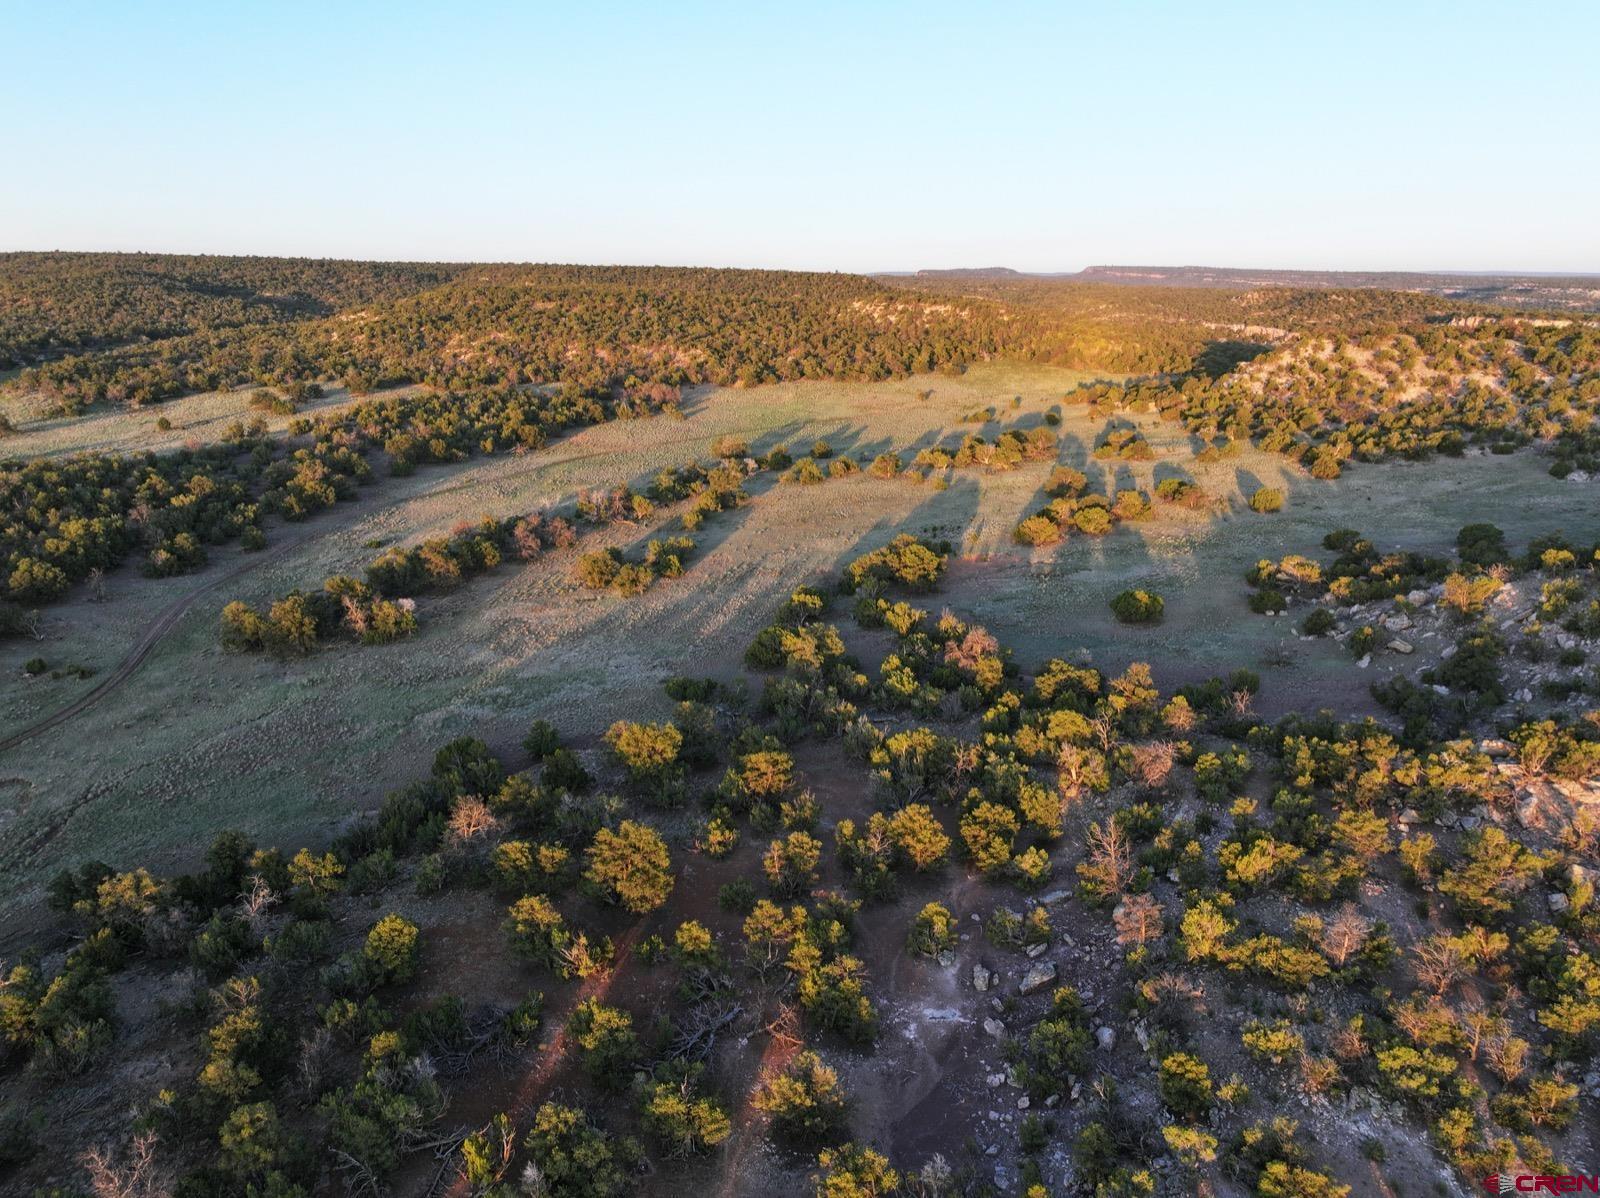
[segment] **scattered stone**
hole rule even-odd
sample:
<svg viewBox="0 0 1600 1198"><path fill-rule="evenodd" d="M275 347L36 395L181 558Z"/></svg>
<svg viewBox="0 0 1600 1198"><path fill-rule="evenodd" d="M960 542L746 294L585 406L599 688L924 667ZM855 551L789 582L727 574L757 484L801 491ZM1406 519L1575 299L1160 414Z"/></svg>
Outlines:
<svg viewBox="0 0 1600 1198"><path fill-rule="evenodd" d="M1357 668L1364 669L1368 668L1371 663L1371 654L1369 653L1362 656L1356 663Z"/></svg>
<svg viewBox="0 0 1600 1198"><path fill-rule="evenodd" d="M1414 651L1414 645L1410 642L1397 638L1388 641L1387 648L1391 651L1403 655L1411 655Z"/></svg>
<svg viewBox="0 0 1600 1198"><path fill-rule="evenodd" d="M1482 825L1483 821L1481 817L1473 814L1468 814L1460 817L1459 823L1461 828L1466 831L1475 831Z"/></svg>
<svg viewBox="0 0 1600 1198"><path fill-rule="evenodd" d="M952 950L944 949L939 952L937 956L938 965L948 968L955 966L955 956Z"/></svg>
<svg viewBox="0 0 1600 1198"><path fill-rule="evenodd" d="M1097 1042L1100 1049L1108 1052L1114 1049L1117 1040L1115 1029L1108 1026L1100 1026L1095 1033Z"/></svg>
<svg viewBox="0 0 1600 1198"><path fill-rule="evenodd" d="M1484 739L1479 744L1480 750L1491 758L1502 758L1509 757L1513 751L1512 745L1503 739L1495 738Z"/></svg>
<svg viewBox="0 0 1600 1198"><path fill-rule="evenodd" d="M1448 696L1451 692L1449 687L1441 684L1431 684L1432 691L1441 696Z"/></svg>
<svg viewBox="0 0 1600 1198"><path fill-rule="evenodd" d="M1566 894L1559 892L1553 892L1547 895L1547 906L1552 914L1559 914L1568 910L1570 902Z"/></svg>
<svg viewBox="0 0 1600 1198"><path fill-rule="evenodd" d="M997 1072L986 1075L986 1083L990 1089L998 1088L1005 1083L1006 1077L1004 1073Z"/></svg>
<svg viewBox="0 0 1600 1198"><path fill-rule="evenodd" d="M1075 1102L1079 1099L1081 1092L1081 1083L1075 1081L1071 1086L1069 1094L1070 1100Z"/></svg>
<svg viewBox="0 0 1600 1198"><path fill-rule="evenodd" d="M980 962L973 964L971 974L972 984L975 990L982 992L988 991L994 983L995 973Z"/></svg>
<svg viewBox="0 0 1600 1198"><path fill-rule="evenodd" d="M1134 1024L1134 1034L1140 1046L1141 1050L1148 1051L1150 1041L1148 1032L1143 1022Z"/></svg>
<svg viewBox="0 0 1600 1198"><path fill-rule="evenodd" d="M1003 1038L1006 1030L1003 1022L994 1018L986 1018L983 1022L983 1028L986 1034L997 1040Z"/></svg>
<svg viewBox="0 0 1600 1198"><path fill-rule="evenodd" d="M1040 942L1027 947L1025 951L1027 956L1031 959L1036 959L1041 956L1048 950L1049 946L1047 942Z"/></svg>
<svg viewBox="0 0 1600 1198"><path fill-rule="evenodd" d="M1070 897L1070 892L1066 890L1053 890L1039 897L1039 903L1043 905L1052 905L1060 902Z"/></svg>
<svg viewBox="0 0 1600 1198"><path fill-rule="evenodd" d="M1408 807L1401 812L1397 818L1397 823L1402 827L1410 827L1420 823L1421 818L1418 812L1414 809Z"/></svg>
<svg viewBox="0 0 1600 1198"><path fill-rule="evenodd" d="M1052 1109L1056 1108L1061 1102L1061 1094L1052 1094L1044 1101L1047 1108Z"/></svg>
<svg viewBox="0 0 1600 1198"><path fill-rule="evenodd" d="M1532 691L1528 688L1524 687L1517 690L1512 696L1514 700L1519 703L1528 703L1532 701L1533 697Z"/></svg>
<svg viewBox="0 0 1600 1198"><path fill-rule="evenodd" d="M1056 965L1050 961L1030 967L1020 983L1019 993L1024 996L1032 994L1054 983L1058 975Z"/></svg>
<svg viewBox="0 0 1600 1198"><path fill-rule="evenodd" d="M1384 627L1390 631L1399 632L1412 628L1414 623L1411 618L1403 613L1397 614L1384 618L1381 622Z"/></svg>
<svg viewBox="0 0 1600 1198"><path fill-rule="evenodd" d="M1028 1095L1023 1095L1017 1099L1016 1104L1017 1109L1022 1110L1028 1109L1030 1105L1030 1099Z"/></svg>
<svg viewBox="0 0 1600 1198"><path fill-rule="evenodd" d="M1429 597L1428 592L1421 590L1412 590L1406 595L1407 602L1415 606L1420 606L1426 603Z"/></svg>

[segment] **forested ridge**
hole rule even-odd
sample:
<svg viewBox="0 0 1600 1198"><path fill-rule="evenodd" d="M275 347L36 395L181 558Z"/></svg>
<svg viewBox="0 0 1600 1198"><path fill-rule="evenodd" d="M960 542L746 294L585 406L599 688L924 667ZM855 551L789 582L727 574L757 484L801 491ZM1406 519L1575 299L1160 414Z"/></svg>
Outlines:
<svg viewBox="0 0 1600 1198"><path fill-rule="evenodd" d="M226 386L343 379L359 391L406 380L445 386L540 382L622 383L631 377L671 384L698 382L749 384L795 378L877 379L982 358L1003 348L1010 321L1001 306L983 301L928 300L855 275L667 268L529 266L480 268L450 283L385 303L359 301L330 317L293 322L215 324L185 334L44 363L23 373L18 387L43 392L69 412L100 401L141 404Z"/></svg>
<svg viewBox="0 0 1600 1198"><path fill-rule="evenodd" d="M449 280L467 268L462 265L226 256L49 252L0 253L0 368L20 365L66 352L176 336L198 331L287 322L325 315L353 305L390 300Z"/></svg>

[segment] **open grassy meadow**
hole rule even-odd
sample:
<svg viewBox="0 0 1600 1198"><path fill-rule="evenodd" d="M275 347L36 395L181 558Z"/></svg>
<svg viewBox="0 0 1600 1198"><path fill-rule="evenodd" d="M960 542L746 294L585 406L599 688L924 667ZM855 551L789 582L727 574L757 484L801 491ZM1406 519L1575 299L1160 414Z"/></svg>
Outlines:
<svg viewBox="0 0 1600 1198"><path fill-rule="evenodd" d="M274 525L265 554L220 550L200 573L161 581L115 572L104 603L76 602L50 611L43 640L6 642L0 664L14 678L26 657L95 670L95 677L32 678L5 688L0 736L74 700L117 664L158 613L226 573L241 572L199 595L126 683L0 763L0 882L8 912L27 911L44 879L69 861L110 855L181 867L222 828L241 828L263 840L323 840L423 768L438 744L467 732L509 750L536 713L590 749L621 712L665 714L659 681L674 674L739 678L743 648L793 586L831 579L845 561L905 530L950 540L957 554L938 602L989 627L1027 668L1082 653L1106 670L1150 660L1163 687L1249 667L1264 677L1258 706L1268 712L1329 706L1344 715L1372 711L1368 682L1334 641L1300 639L1291 620L1249 614L1241 575L1260 558L1315 550L1327 531L1354 526L1386 548L1445 549L1463 523L1493 519L1516 540L1558 528L1578 540L1600 534L1600 517L1588 486L1553 480L1530 455L1358 466L1330 484L1262 451L1202 465L1180 425L1132 416L1158 454L1152 462L1099 461L1090 456L1107 423L1060 399L1089 375L1046 367L992 364L956 377L926 376L876 384L798 383L746 389L701 388L684 401L684 418L616 421L584 429L540 452L484 459L374 483L360 499L295 526ZM1171 475L1198 481L1215 501L1203 512L1160 506L1154 519L1038 551L1013 544L1012 527L1039 504L1048 462L997 473L954 469L926 482L855 476L812 487L758 478L753 503L709 520L689 572L633 600L587 591L572 578L573 550L502 567L446 596L421 599L422 629L414 639L378 648L341 647L288 661L225 652L216 621L227 600L262 601L337 573L359 574L381 547L443 534L463 521L569 507L580 490L629 482L641 487L661 469L706 456L713 438L736 433L758 452L785 443L798 457L818 438L854 457L915 450L968 433L1039 424L1048 410L1062 414L1060 461L1087 472L1092 490L1147 489ZM120 413L31 432L21 446L36 452L94 447L128 450L167 445L147 414ZM1156 628L1124 628L1106 607L1114 593L1144 584L1167 597L1166 619ZM244 416L243 395L183 400L163 408L180 432ZM677 518L670 508L646 524L606 526L591 544L636 545ZM1247 497L1264 484L1287 490L1286 509L1270 516L1248 511ZM988 407L996 418L978 426L961 418Z"/></svg>

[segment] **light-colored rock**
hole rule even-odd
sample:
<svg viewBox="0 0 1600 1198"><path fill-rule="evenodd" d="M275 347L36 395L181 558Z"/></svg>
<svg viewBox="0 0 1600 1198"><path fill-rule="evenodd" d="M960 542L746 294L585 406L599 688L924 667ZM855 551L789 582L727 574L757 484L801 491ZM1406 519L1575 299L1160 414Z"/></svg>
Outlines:
<svg viewBox="0 0 1600 1198"><path fill-rule="evenodd" d="M1424 604L1428 601L1429 595L1426 590L1411 590L1406 597L1407 601L1414 606L1420 606Z"/></svg>
<svg viewBox="0 0 1600 1198"><path fill-rule="evenodd" d="M1369 653L1362 656L1356 663L1357 668L1364 669L1368 668L1371 663L1371 654Z"/></svg>
<svg viewBox="0 0 1600 1198"><path fill-rule="evenodd" d="M1382 626L1390 631L1397 632L1405 631L1413 627L1414 623L1410 617L1402 612L1386 617L1381 622Z"/></svg>
<svg viewBox="0 0 1600 1198"><path fill-rule="evenodd" d="M1411 827L1421 822L1421 817L1415 809L1407 808L1401 812L1397 818L1397 823L1402 827Z"/></svg>
<svg viewBox="0 0 1600 1198"><path fill-rule="evenodd" d="M1570 902L1566 894L1559 892L1552 892L1547 895L1547 906L1552 914L1560 914L1568 910L1570 906Z"/></svg>
<svg viewBox="0 0 1600 1198"><path fill-rule="evenodd" d="M998 1088L1006 1082L1006 1074L999 1072L987 1074L985 1081L988 1087L992 1089Z"/></svg>
<svg viewBox="0 0 1600 1198"><path fill-rule="evenodd" d="M1025 950L1026 955L1031 959L1036 959L1041 956L1048 950L1049 946L1047 942L1042 942L1030 945Z"/></svg>
<svg viewBox="0 0 1600 1198"><path fill-rule="evenodd" d="M1042 962L1034 965L1028 969L1019 986L1019 993L1024 996L1033 994L1055 982L1058 975L1057 966L1052 962Z"/></svg>
<svg viewBox="0 0 1600 1198"><path fill-rule="evenodd" d="M994 972L978 961L973 966L971 972L971 978L974 989L980 992L987 992L993 985L995 978Z"/></svg>
<svg viewBox="0 0 1600 1198"><path fill-rule="evenodd" d="M1387 644L1387 648L1391 651L1403 655L1410 655L1415 651L1415 647L1411 642L1398 638L1393 638Z"/></svg>
<svg viewBox="0 0 1600 1198"><path fill-rule="evenodd" d="M1108 1052L1114 1049L1117 1040L1115 1029L1108 1026L1097 1027L1095 1034L1097 1043L1100 1049Z"/></svg>
<svg viewBox="0 0 1600 1198"><path fill-rule="evenodd" d="M1006 1028L1003 1022L994 1018L986 1018L982 1025L985 1033L997 1040L1005 1036Z"/></svg>

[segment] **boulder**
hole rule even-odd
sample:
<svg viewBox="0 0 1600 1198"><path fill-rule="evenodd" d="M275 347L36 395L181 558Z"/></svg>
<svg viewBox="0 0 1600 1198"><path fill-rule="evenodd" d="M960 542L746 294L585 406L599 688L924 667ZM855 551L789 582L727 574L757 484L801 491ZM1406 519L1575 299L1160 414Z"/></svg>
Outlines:
<svg viewBox="0 0 1600 1198"><path fill-rule="evenodd" d="M1002 1039L1006 1032L1005 1024L1000 1020L993 1018L986 1018L982 1024L984 1032L996 1040Z"/></svg>
<svg viewBox="0 0 1600 1198"><path fill-rule="evenodd" d="M1399 638L1389 640L1386 647L1391 651L1403 655L1411 655L1414 651L1414 646L1412 643Z"/></svg>
<svg viewBox="0 0 1600 1198"><path fill-rule="evenodd" d="M1546 901L1548 908L1552 914L1560 914L1568 910L1570 906L1570 902L1566 894L1559 892L1552 892L1547 895Z"/></svg>
<svg viewBox="0 0 1600 1198"><path fill-rule="evenodd" d="M1097 1028L1095 1033L1097 1044L1102 1051L1110 1051L1114 1049L1117 1038L1115 1030L1107 1025Z"/></svg>
<svg viewBox="0 0 1600 1198"><path fill-rule="evenodd" d="M971 972L972 984L975 990L982 992L988 991L994 983L995 974L980 962L974 964Z"/></svg>
<svg viewBox="0 0 1600 1198"><path fill-rule="evenodd" d="M1050 961L1032 965L1024 976L1019 986L1019 993L1024 996L1033 994L1056 982L1058 974L1056 965Z"/></svg>

